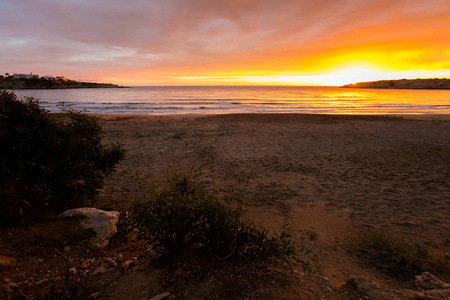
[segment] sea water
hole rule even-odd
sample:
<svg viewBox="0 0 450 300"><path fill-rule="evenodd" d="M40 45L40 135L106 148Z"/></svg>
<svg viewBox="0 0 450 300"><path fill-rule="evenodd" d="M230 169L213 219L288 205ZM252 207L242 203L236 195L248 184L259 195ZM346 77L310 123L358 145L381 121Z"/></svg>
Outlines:
<svg viewBox="0 0 450 300"><path fill-rule="evenodd" d="M216 114L241 113L297 113L320 114L450 114L450 90L405 90L383 89L351 89L335 87L277 86L201 86L149 86L143 87L96 89L14 90L18 97L31 96L38 100L44 108L52 112L61 112L61 104L79 111L96 114Z"/></svg>

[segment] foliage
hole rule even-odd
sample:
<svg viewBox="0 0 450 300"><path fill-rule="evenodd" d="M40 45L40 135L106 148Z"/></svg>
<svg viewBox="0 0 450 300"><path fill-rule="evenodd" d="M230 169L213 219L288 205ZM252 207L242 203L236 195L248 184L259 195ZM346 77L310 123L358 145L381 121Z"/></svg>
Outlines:
<svg viewBox="0 0 450 300"><path fill-rule="evenodd" d="M113 171L115 166L124 156L124 150L120 144L102 145L101 140L102 129L97 118L70 109L66 110L71 121L65 122L44 110L34 98L27 97L23 100L18 99L14 93L4 91L0 93L0 159L0 216L4 222L18 222L57 211L61 209L77 207L86 204L87 200L94 197L103 184L104 177Z"/></svg>
<svg viewBox="0 0 450 300"><path fill-rule="evenodd" d="M379 270L400 279L413 279L415 275L420 274L425 271L448 278L450 277L450 266L448 262L444 257L440 257L430 251L425 247L415 243L410 243L398 238L375 231L371 231L360 236L356 241L357 249L361 256L365 258L373 264Z"/></svg>
<svg viewBox="0 0 450 300"><path fill-rule="evenodd" d="M271 258L285 261L290 265L299 263L306 269L310 270L310 264L301 258L299 254L307 254L303 249L297 250L286 227L280 235L270 238L267 229L259 230L253 223L249 224L242 221L244 211L239 203L233 206L236 202L232 198L221 202L217 194L205 192L202 184L176 174L171 179L167 187L160 191L155 191L147 198L141 199L132 204L128 220L130 228L137 229L138 238L159 245L170 253L193 247L200 247L208 253L225 258L235 257L260 258L264 259Z"/></svg>

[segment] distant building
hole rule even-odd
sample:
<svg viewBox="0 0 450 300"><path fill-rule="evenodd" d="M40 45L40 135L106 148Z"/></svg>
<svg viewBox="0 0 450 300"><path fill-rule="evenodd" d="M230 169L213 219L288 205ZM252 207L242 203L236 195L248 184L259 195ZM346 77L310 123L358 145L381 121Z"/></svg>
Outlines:
<svg viewBox="0 0 450 300"><path fill-rule="evenodd" d="M65 81L69 80L63 76L57 76L56 79L64 81Z"/></svg>
<svg viewBox="0 0 450 300"><path fill-rule="evenodd" d="M57 79L53 76L45 75L46 76L42 76L41 79L48 80L55 80Z"/></svg>
<svg viewBox="0 0 450 300"><path fill-rule="evenodd" d="M4 78L4 76L2 75L0 75L0 78Z"/></svg>
<svg viewBox="0 0 450 300"><path fill-rule="evenodd" d="M13 78L16 79L39 79L39 75L35 74L32 72L28 73L30 74L15 73L13 74Z"/></svg>

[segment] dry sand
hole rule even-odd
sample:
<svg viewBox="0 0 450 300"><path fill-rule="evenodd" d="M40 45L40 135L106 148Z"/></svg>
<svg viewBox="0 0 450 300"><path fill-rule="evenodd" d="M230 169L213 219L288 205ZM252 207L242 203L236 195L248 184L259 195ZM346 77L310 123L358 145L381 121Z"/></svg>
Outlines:
<svg viewBox="0 0 450 300"><path fill-rule="evenodd" d="M101 195L103 206L116 209L124 208L138 197L137 180L132 175L138 173L141 177L159 181L172 171L196 175L210 187L225 189L234 188L242 197L250 219L276 233L288 221L298 242L314 248L315 256L336 285L344 282L346 273L365 272L331 266L343 263L345 253L338 251L347 238L359 230L367 228L377 229L448 251L450 247L450 116L336 116L326 115L268 114L264 115L170 116L115 115L98 115L105 130L105 142L118 141L125 145L127 156L112 177L107 180Z"/></svg>

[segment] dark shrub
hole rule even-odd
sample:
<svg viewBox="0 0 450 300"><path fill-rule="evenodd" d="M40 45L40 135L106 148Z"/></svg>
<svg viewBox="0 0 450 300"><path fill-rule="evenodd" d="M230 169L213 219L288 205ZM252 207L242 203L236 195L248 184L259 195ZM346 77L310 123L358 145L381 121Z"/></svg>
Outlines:
<svg viewBox="0 0 450 300"><path fill-rule="evenodd" d="M224 258L238 257L257 258L283 260L290 265L299 263L306 269L310 268L310 264L300 258L299 254L306 254L303 249L297 250L288 231L285 227L281 235L270 238L267 231L257 229L253 223L246 223L241 219L244 212L240 205L231 205L232 200L220 201L218 195L206 192L201 184L182 176L175 175L170 181L167 187L159 192L155 191L147 198L141 199L132 205L129 216L126 220L131 228L137 229L138 238L161 246L170 253L193 247L200 247L208 253Z"/></svg>
<svg viewBox="0 0 450 300"><path fill-rule="evenodd" d="M110 173L118 162L124 157L124 149L118 143L107 146L101 145L101 135L102 129L95 117L68 109L69 123L56 118L43 109L36 100L28 97L20 101L15 94L11 92L1 91L0 97L0 218L4 223L19 222L29 218L36 218L67 208L78 207L84 205L96 195L96 190L102 187L104 177Z"/></svg>

